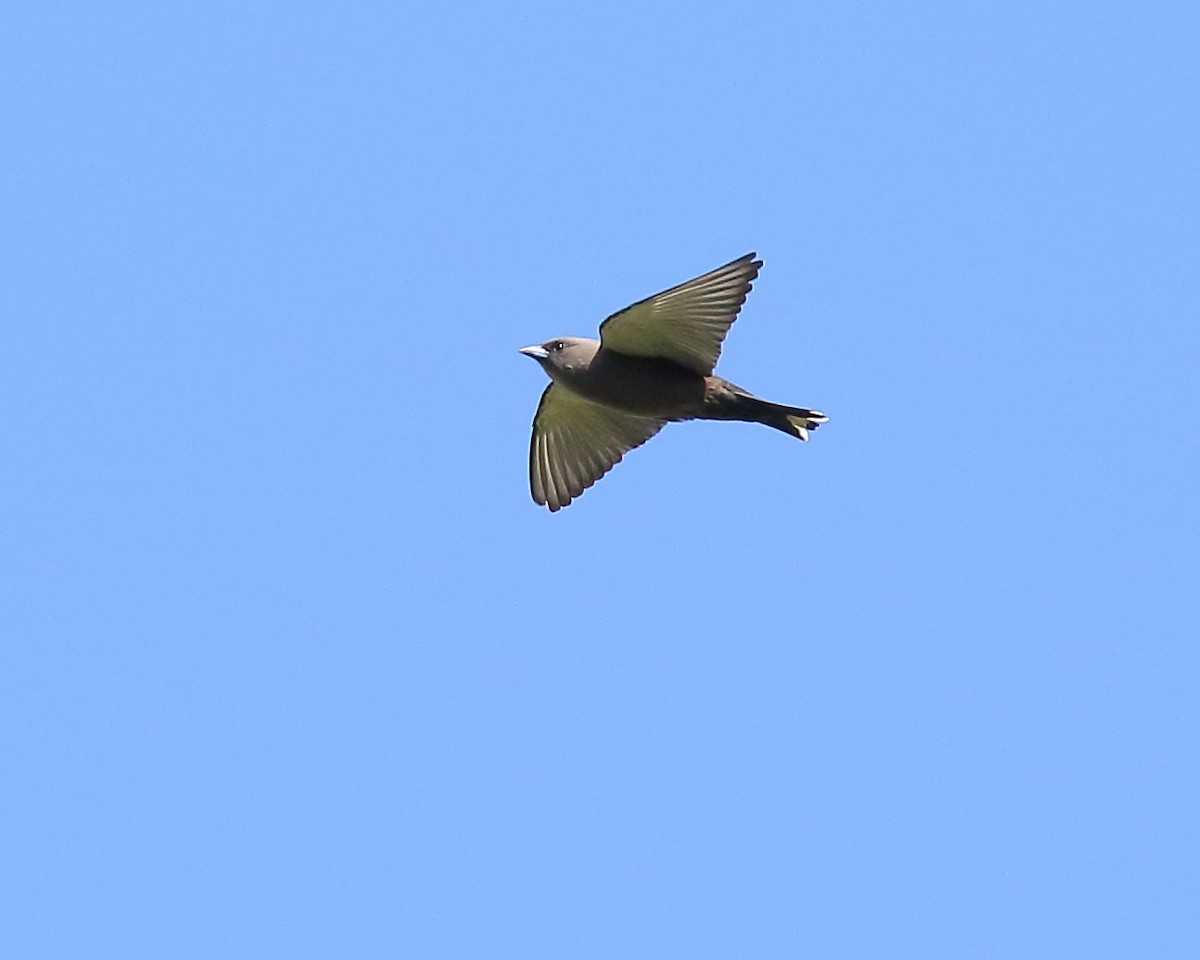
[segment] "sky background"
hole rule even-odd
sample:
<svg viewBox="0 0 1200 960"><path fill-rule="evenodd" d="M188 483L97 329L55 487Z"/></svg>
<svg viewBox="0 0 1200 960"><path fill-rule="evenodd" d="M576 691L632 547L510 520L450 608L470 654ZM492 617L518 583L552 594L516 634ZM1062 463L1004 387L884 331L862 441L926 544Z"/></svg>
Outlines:
<svg viewBox="0 0 1200 960"><path fill-rule="evenodd" d="M0 41L0 738L0 929L11 957L827 958L1200 956L1200 19L1193 3L813 4L49 4L10 11ZM755 249L766 262L720 361L722 374L768 398L823 409L832 418L805 446L751 424L674 424L558 515L534 506L527 487L528 428L546 377L516 348L559 335L590 335L611 311Z"/></svg>

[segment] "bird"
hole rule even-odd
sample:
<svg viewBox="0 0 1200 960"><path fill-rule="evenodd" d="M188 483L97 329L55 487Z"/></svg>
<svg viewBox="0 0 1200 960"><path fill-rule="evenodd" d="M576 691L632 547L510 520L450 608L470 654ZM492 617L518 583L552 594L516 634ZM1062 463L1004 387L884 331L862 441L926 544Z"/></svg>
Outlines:
<svg viewBox="0 0 1200 960"><path fill-rule="evenodd" d="M518 351L537 361L552 381L543 392L534 418L529 453L530 489L534 502L555 512L570 504L632 450L656 435L666 423L699 419L758 422L806 442L810 432L829 419L822 411L767 402L714 373L724 338L743 305L763 263L753 251L718 268L635 303L608 317L599 327L599 338L559 337Z"/></svg>

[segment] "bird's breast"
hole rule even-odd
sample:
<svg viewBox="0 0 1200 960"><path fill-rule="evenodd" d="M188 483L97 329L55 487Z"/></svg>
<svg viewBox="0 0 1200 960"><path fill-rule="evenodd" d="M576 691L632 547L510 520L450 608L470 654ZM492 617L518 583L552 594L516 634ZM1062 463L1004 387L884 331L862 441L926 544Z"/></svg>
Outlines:
<svg viewBox="0 0 1200 960"><path fill-rule="evenodd" d="M696 415L703 406L705 385L703 377L673 362L659 358L641 358L601 350L587 367L573 376L570 386L587 399L629 413L666 419L684 419Z"/></svg>

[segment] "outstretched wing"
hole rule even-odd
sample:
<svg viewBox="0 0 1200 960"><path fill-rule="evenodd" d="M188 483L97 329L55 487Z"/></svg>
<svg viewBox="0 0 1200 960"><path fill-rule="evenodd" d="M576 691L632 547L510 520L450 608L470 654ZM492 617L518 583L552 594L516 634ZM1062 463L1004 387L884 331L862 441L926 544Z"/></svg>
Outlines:
<svg viewBox="0 0 1200 960"><path fill-rule="evenodd" d="M627 451L642 444L661 429L665 421L626 414L595 404L552 382L543 393L534 421L530 449L530 483L533 500L555 512L567 505L612 468Z"/></svg>
<svg viewBox="0 0 1200 960"><path fill-rule="evenodd" d="M617 352L642 357L659 357L671 360L703 376L711 375L719 356L723 339L738 313L762 264L752 252L726 265L634 304L606 319L600 328L602 346Z"/></svg>

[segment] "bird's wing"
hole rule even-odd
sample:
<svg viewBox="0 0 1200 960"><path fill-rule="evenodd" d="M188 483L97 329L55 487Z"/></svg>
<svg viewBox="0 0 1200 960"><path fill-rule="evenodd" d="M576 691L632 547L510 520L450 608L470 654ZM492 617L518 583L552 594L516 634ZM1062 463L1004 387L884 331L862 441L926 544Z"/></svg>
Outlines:
<svg viewBox="0 0 1200 960"><path fill-rule="evenodd" d="M738 313L762 264L752 252L724 266L632 305L606 319L600 328L602 346L617 352L637 356L669 359L703 376L711 375L719 356L723 339Z"/></svg>
<svg viewBox="0 0 1200 960"><path fill-rule="evenodd" d="M585 400L567 389L552 383L543 393L534 421L530 449L530 477L531 491L534 501L556 511L567 505L621 460L624 453L642 444L662 428L664 421L621 413Z"/></svg>

